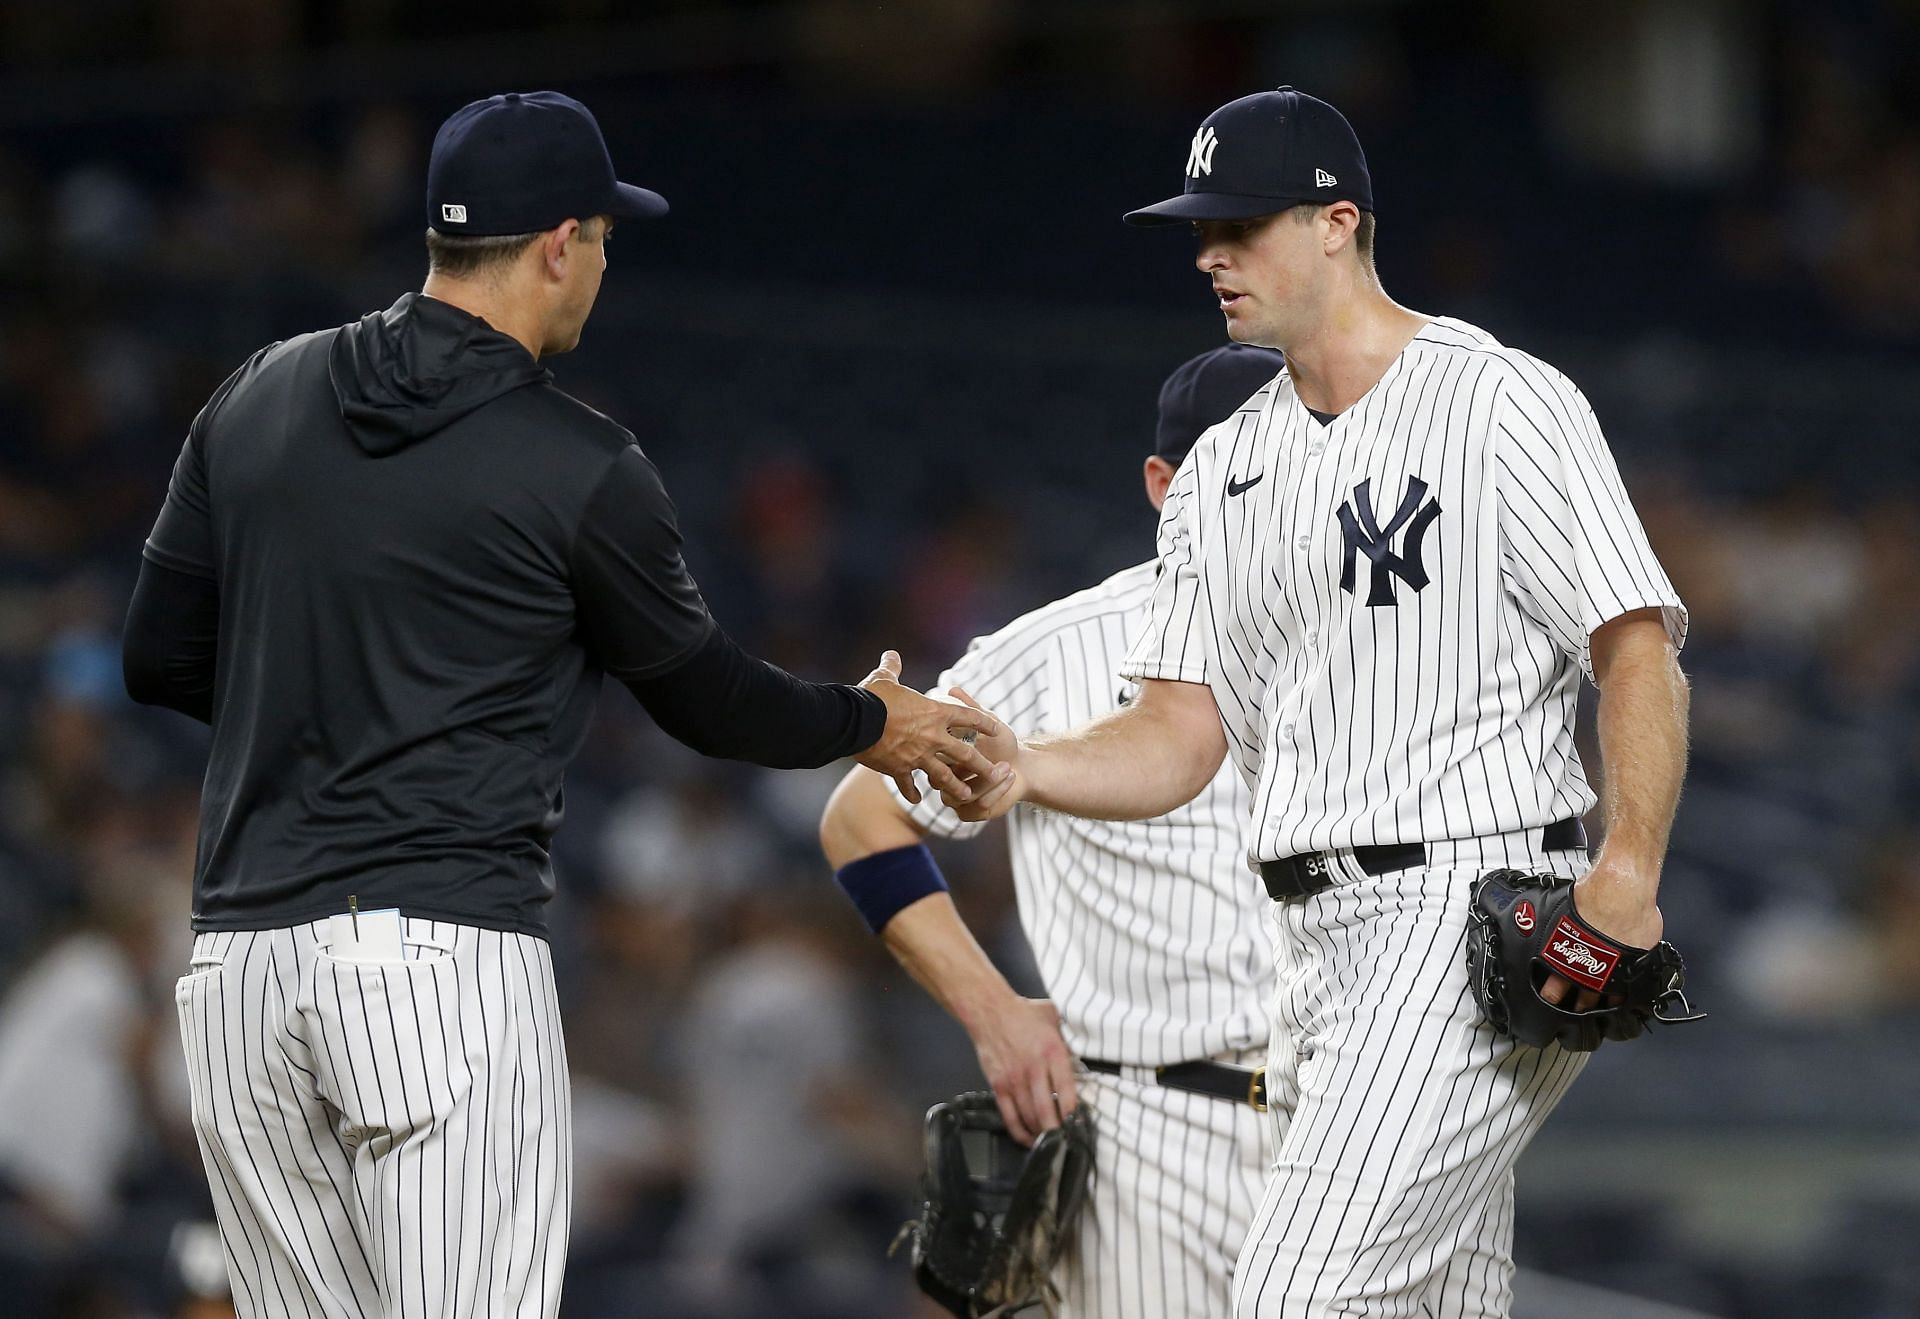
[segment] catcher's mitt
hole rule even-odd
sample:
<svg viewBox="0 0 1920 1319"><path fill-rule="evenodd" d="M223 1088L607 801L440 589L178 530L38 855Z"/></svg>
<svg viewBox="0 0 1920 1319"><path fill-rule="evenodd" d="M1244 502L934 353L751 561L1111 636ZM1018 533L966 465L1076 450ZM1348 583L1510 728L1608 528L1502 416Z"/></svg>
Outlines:
<svg viewBox="0 0 1920 1319"><path fill-rule="evenodd" d="M1473 884L1466 958L1475 997L1492 1028L1525 1044L1541 1047L1557 1040L1566 1049L1590 1053L1604 1040L1629 1040L1642 1034L1652 1022L1679 1023L1702 1019L1684 995L1685 967L1679 952L1665 939L1649 950L1630 947L1599 934L1580 920L1573 901L1573 879L1504 869L1487 873ZM1600 1002L1586 1012L1573 1009L1571 993L1561 1006L1541 999L1539 989L1553 973L1600 995Z"/></svg>
<svg viewBox="0 0 1920 1319"><path fill-rule="evenodd" d="M1041 1304L1051 1315L1056 1298L1049 1275L1067 1243L1075 1219L1084 1202L1094 1156L1094 1128L1085 1105L1066 1116L1062 1127L1044 1132L1029 1151L1008 1136L992 1093L971 1091L930 1109L926 1121L927 1168L921 1216L905 1225L894 1245L909 1241L916 1281L921 1289L961 1319L1009 1316Z"/></svg>

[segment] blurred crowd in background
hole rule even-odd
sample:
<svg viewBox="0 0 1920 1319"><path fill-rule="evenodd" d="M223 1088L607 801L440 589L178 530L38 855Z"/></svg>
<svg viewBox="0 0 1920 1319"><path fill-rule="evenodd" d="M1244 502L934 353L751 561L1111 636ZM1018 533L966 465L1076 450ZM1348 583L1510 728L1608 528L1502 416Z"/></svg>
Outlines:
<svg viewBox="0 0 1920 1319"><path fill-rule="evenodd" d="M1590 8L1517 3L1021 6L1005 0L648 6L642 23L608 0L534 6L215 0L0 4L0 976L0 1282L8 1315L218 1315L219 1271L168 989L185 966L202 728L128 702L119 681L118 624L185 425L215 385L257 345L381 308L423 275L421 173L433 125L466 98L515 86L559 85L597 108L624 175L667 193L674 216L615 236L601 308L558 382L634 429L680 503L690 562L720 620L745 644L809 677L857 681L892 646L923 686L980 631L1152 553L1152 515L1137 487L1160 377L1220 334L1185 244L1121 231L1118 211L1169 191L1193 124L1218 101L1285 80L1341 104L1367 143L1381 205L1380 267L1389 292L1419 310L1462 316L1561 365L1593 398L1657 547L1690 608L1695 750L1662 902L1713 1024L1603 1059L1550 1131L1632 1143L1676 1129L1683 1153L1608 1203L1673 1204L1672 1231L1623 1234L1550 1198L1520 1217L1521 1259L1722 1314L1915 1314L1920 1161L1910 1100L1920 997L1920 5L1894 0L1795 6L1678 0ZM876 948L834 890L812 836L837 770L779 775L701 760L664 739L616 686L568 783L554 928L575 1084L578 1185L569 1313L697 1318L906 1315L905 1270L882 1253L910 1204L925 1103L978 1082L967 1041ZM1720 1149L1799 1152L1763 1253L1684 1204ZM1036 992L993 841L943 855L964 911L1014 978ZM1895 1151L1851 1181L1845 1135Z"/></svg>

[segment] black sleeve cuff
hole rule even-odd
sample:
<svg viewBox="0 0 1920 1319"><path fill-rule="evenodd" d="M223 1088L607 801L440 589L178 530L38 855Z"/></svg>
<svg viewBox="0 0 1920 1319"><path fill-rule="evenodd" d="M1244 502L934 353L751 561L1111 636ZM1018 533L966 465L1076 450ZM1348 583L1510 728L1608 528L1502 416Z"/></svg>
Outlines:
<svg viewBox="0 0 1920 1319"><path fill-rule="evenodd" d="M666 733L702 754L775 768L813 768L862 751L877 741L885 725L885 704L875 695L850 685L810 683L745 652L717 624L694 651L667 672L646 678L625 680L628 687Z"/></svg>
<svg viewBox="0 0 1920 1319"><path fill-rule="evenodd" d="M844 755L856 755L865 751L877 743L884 731L887 717L887 707L880 697L870 691L855 686L847 688L859 703L859 723L855 743Z"/></svg>

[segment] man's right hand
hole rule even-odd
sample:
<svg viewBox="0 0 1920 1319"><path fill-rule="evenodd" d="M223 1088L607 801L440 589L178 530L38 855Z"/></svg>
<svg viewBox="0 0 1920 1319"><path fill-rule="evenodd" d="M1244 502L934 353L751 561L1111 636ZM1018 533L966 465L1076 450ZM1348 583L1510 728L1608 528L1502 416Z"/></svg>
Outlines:
<svg viewBox="0 0 1920 1319"><path fill-rule="evenodd" d="M931 786L950 802L964 801L1004 780L1010 773L970 744L974 738L994 739L1004 732L1003 725L993 715L973 707L930 698L899 683L902 662L897 651L884 652L880 664L859 686L879 696L887 707L886 723L879 741L855 758L861 764L891 777L909 802L918 803L921 795L914 781L914 770L924 772Z"/></svg>
<svg viewBox="0 0 1920 1319"><path fill-rule="evenodd" d="M986 759L1002 769L996 778L968 781L968 797L943 794L944 803L964 821L982 823L996 819L1009 811L1023 799L1029 784L1021 769L1021 756L1025 749L1013 727L1002 722L997 732L977 736L973 745ZM984 708L965 690L955 687L950 690L952 697L984 713Z"/></svg>
<svg viewBox="0 0 1920 1319"><path fill-rule="evenodd" d="M1057 1010L1050 1000L1014 997L1000 1010L973 1023L970 1031L982 1070L992 1089L1010 1136L1029 1147L1043 1131L1059 1126L1063 1116L1077 1108L1078 1099L1073 1056L1061 1035Z"/></svg>

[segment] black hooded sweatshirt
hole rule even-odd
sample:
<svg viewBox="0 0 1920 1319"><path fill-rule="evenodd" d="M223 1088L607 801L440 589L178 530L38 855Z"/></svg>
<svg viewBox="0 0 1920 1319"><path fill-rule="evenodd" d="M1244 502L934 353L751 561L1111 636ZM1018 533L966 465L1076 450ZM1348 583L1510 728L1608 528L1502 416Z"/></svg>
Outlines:
<svg viewBox="0 0 1920 1319"><path fill-rule="evenodd" d="M262 349L221 386L191 426L146 553L123 644L128 688L136 699L180 710L212 724L195 885L196 930L289 926L358 906L542 935L553 882L547 845L562 816L562 772L580 747L603 671L626 682L666 731L702 752L778 767L816 766L869 747L883 730L884 705L858 688L805 682L741 652L714 622L682 560L674 510L655 469L624 428L565 394L520 344L450 304L408 293L384 313Z"/></svg>

